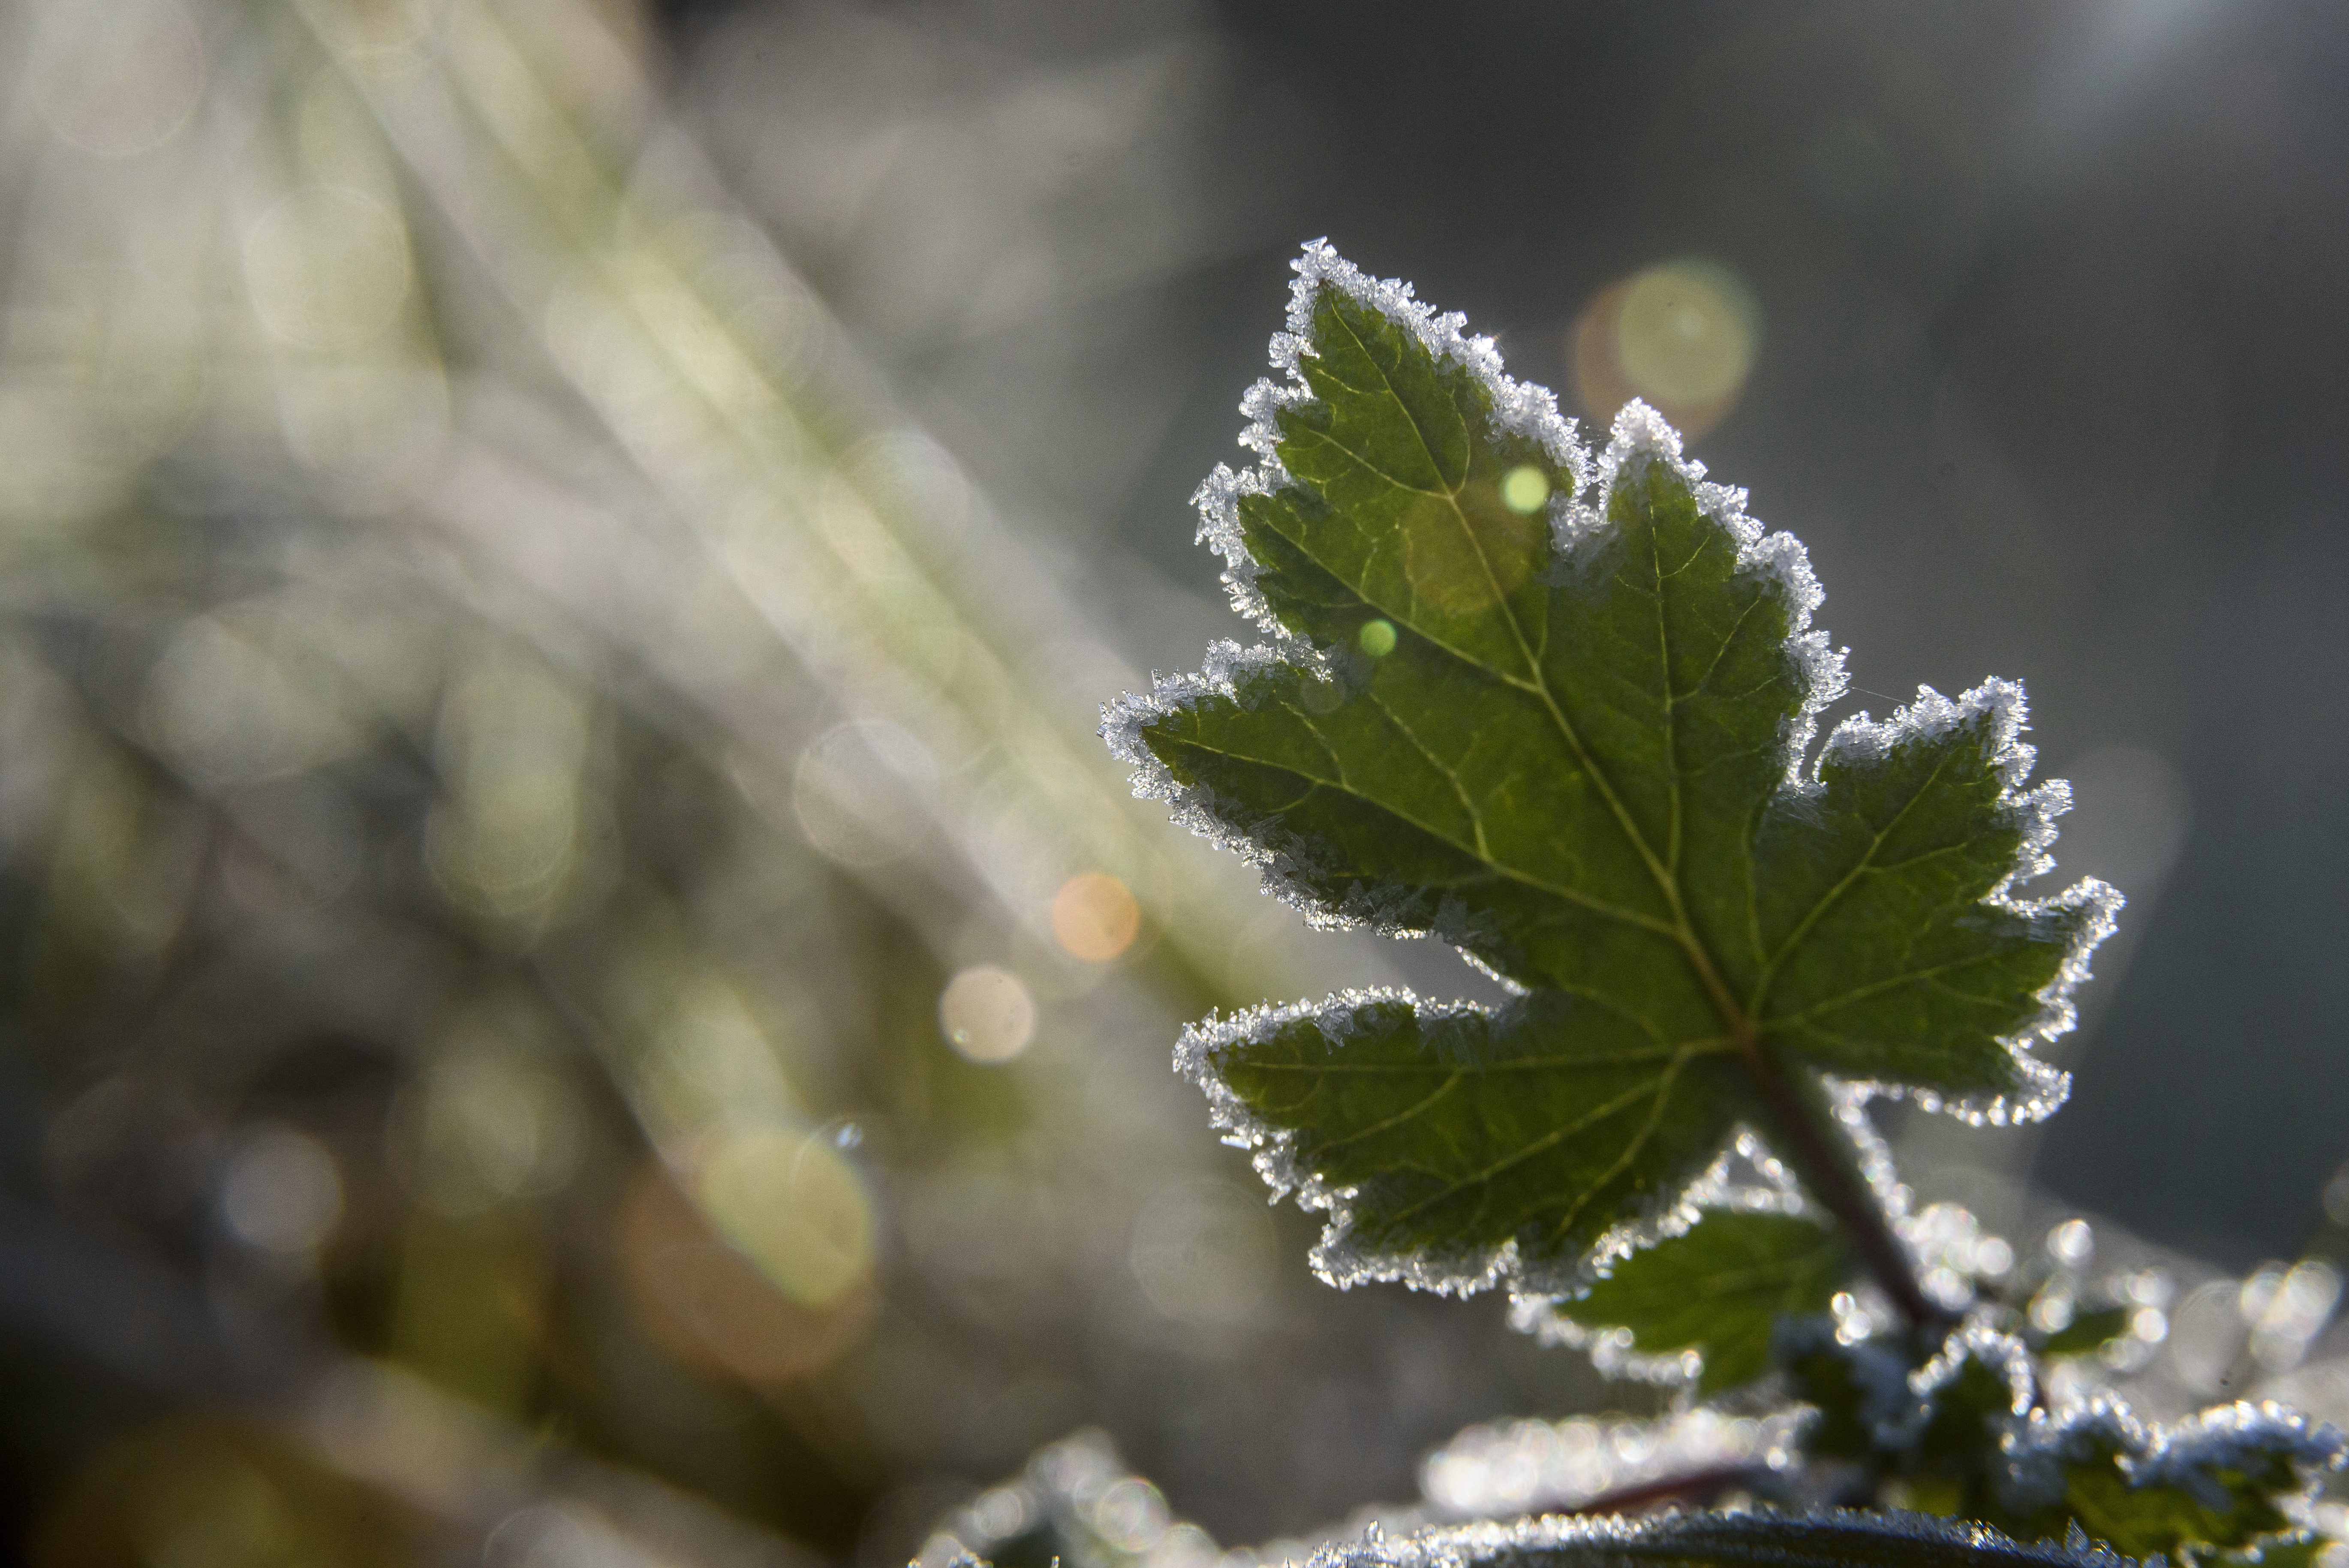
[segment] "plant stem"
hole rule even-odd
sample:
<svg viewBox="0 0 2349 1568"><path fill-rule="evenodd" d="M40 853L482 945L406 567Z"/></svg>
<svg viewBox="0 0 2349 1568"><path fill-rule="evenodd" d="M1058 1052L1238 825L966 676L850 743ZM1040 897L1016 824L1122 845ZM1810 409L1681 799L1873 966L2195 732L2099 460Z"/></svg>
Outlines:
<svg viewBox="0 0 2349 1568"><path fill-rule="evenodd" d="M1682 948L1731 1032L1734 1046L1772 1111L1806 1186L1844 1227L1857 1253L1914 1330L1944 1329L1951 1323L1951 1315L1925 1298L1904 1245L1891 1229L1868 1184L1830 1128L1823 1126L1816 1106L1764 1051L1752 1022L1723 980L1678 905L1677 892L1668 885L1680 923Z"/></svg>
<svg viewBox="0 0 2349 1568"><path fill-rule="evenodd" d="M1843 1226L1858 1253L1913 1329L1947 1327L1951 1315L1924 1296L1906 1248L1889 1226L1883 1210L1850 1157L1835 1141L1835 1130L1822 1125L1816 1109L1764 1053L1749 1025L1740 1024L1735 1032L1735 1044L1786 1138L1805 1183Z"/></svg>

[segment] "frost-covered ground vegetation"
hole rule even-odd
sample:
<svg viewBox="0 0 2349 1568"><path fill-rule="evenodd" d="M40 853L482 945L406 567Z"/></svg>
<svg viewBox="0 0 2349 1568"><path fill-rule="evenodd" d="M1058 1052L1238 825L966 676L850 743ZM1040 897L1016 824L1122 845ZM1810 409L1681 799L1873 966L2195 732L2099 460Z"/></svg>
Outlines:
<svg viewBox="0 0 2349 1568"><path fill-rule="evenodd" d="M2045 1118L2069 1088L2036 1051L2074 1025L2074 995L2122 900L2096 881L2041 892L2069 790L2032 781L2023 687L1992 678L1952 700L1927 688L1883 722L1858 712L1816 742L1818 715L1845 693L1844 657L1810 622L1823 597L1799 542L1747 517L1744 492L1709 481L1660 417L1633 402L1594 452L1541 390L1509 379L1492 343L1315 242L1305 248L1270 378L1243 402L1255 467L1216 470L1200 490L1201 539L1223 555L1232 602L1265 640L1213 645L1204 666L1108 705L1102 734L1182 824L1245 857L1317 924L1442 937L1506 990L1496 1006L1367 989L1211 1017L1185 1032L1174 1060L1273 1190L1328 1216L1312 1266L1340 1289L1385 1280L1452 1295L1506 1287L1519 1327L1590 1351L1602 1371L1682 1388L1659 1421L1469 1435L1429 1461L1425 1500L1322 1548L1324 1568L1507 1563L2311 1562L2331 1550L2314 1498L2349 1452L2341 1433L2274 1403L2233 1403L2150 1424L2084 1365L2123 1368L2160 1322L2137 1283L2024 1265L1951 1205L1915 1212L1869 1109L1894 1098L1978 1125ZM932 1546L1009 1563L1096 1555L1123 1530L1110 1456L1079 1442L1040 1456L1024 1482L968 1509ZM1506 1514L1508 1496L1568 1511L1462 1527L1445 1515ZM2085 1231L2050 1236L2049 1259L2085 1251Z"/></svg>

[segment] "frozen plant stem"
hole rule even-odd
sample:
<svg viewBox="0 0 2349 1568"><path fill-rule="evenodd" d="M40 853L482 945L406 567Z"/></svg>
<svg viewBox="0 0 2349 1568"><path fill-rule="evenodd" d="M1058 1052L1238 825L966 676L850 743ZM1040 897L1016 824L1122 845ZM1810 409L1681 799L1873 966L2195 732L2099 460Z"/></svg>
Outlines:
<svg viewBox="0 0 2349 1568"><path fill-rule="evenodd" d="M1832 1131L1821 1126L1816 1103L1799 1093L1764 1053L1748 1026L1736 1032L1737 1047L1785 1134L1806 1184L1843 1226L1856 1251L1914 1330L1937 1332L1950 1326L1952 1317L1924 1296L1906 1249L1889 1224L1850 1158L1839 1150Z"/></svg>
<svg viewBox="0 0 2349 1568"><path fill-rule="evenodd" d="M1738 1055L1775 1120L1807 1188L1841 1224L1856 1252L1915 1332L1944 1332L1955 1319L1924 1296L1907 1250L1887 1222L1885 1212L1832 1129L1824 1125L1816 1096L1803 1093L1764 1048L1745 1008L1740 1006L1688 925L1677 883L1650 861L1682 923L1681 942L1702 985L1724 1020Z"/></svg>

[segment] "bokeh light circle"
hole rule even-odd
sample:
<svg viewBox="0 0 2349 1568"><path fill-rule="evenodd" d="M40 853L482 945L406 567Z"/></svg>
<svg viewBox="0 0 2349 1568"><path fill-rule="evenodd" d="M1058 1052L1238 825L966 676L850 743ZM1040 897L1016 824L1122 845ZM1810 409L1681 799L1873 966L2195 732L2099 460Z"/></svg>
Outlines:
<svg viewBox="0 0 2349 1568"><path fill-rule="evenodd" d="M272 335L298 347L347 351L379 335L396 318L411 285L411 263L404 225L388 206L364 191L344 186L313 185L288 193L254 221L244 236L244 271L254 308Z"/></svg>
<svg viewBox="0 0 2349 1568"><path fill-rule="evenodd" d="M1194 1182L1176 1187L1155 1197L1137 1217L1128 1258L1138 1284L1154 1307L1171 1319L1202 1326L1237 1330L1259 1320L1278 1267L1278 1242L1269 1211L1259 1193L1222 1182Z"/></svg>
<svg viewBox="0 0 2349 1568"><path fill-rule="evenodd" d="M1758 314L1742 283L1725 268L1703 262L1678 262L1646 270L1632 280L1617 319L1616 335L1620 363L1634 386L1654 401L1677 405L1707 404L1733 395L1745 383L1758 348Z"/></svg>
<svg viewBox="0 0 2349 1568"><path fill-rule="evenodd" d="M85 152L110 159L134 156L169 141L189 122L204 94L207 77L204 49L197 24L182 0L108 0L104 3L63 6L45 38L36 69L42 114L58 139Z"/></svg>
<svg viewBox="0 0 2349 1568"><path fill-rule="evenodd" d="M220 1212L229 1230L244 1243L274 1253L292 1255L312 1252L329 1238L343 1212L343 1190L337 1165L330 1152L315 1137L286 1128L267 1128L254 1133L230 1160L220 1189Z"/></svg>
<svg viewBox="0 0 2349 1568"><path fill-rule="evenodd" d="M942 1034L957 1052L973 1062L994 1064L1010 1060L1025 1050L1034 1037L1038 1015L1032 995L1017 975L997 965L982 965L963 970L952 978L940 995L938 1012Z"/></svg>
<svg viewBox="0 0 2349 1568"><path fill-rule="evenodd" d="M1104 873L1084 872L1070 878L1056 893L1050 908L1050 923L1055 940L1068 955L1086 963L1108 963L1128 951L1140 932L1141 912L1136 899L1123 881Z"/></svg>
<svg viewBox="0 0 2349 1568"><path fill-rule="evenodd" d="M1504 477L1501 485L1501 494L1504 504L1516 512L1527 515L1539 511L1547 502L1551 490L1548 480L1539 468L1530 464L1523 464L1510 469Z"/></svg>
<svg viewBox="0 0 2349 1568"><path fill-rule="evenodd" d="M1568 347L1577 395L1588 414L1609 421L1623 404L1636 397L1647 401L1686 435L1698 436L1716 427L1734 407L1759 357L1763 316L1756 298L1733 271L1712 260L1684 259L1660 263L1610 284L1593 294L1569 332Z"/></svg>
<svg viewBox="0 0 2349 1568"><path fill-rule="evenodd" d="M901 858L919 846L929 822L917 790L935 775L935 766L926 748L905 729L881 720L846 723L826 733L804 751L794 774L792 801L802 831L815 849L839 863L854 867L877 865Z"/></svg>

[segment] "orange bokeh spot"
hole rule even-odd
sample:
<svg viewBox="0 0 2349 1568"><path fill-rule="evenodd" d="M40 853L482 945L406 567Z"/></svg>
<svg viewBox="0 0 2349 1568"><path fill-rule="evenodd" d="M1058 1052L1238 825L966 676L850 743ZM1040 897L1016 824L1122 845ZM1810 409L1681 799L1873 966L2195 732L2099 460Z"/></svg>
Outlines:
<svg viewBox="0 0 2349 1568"><path fill-rule="evenodd" d="M640 1173L622 1210L617 1229L627 1278L640 1318L658 1341L688 1364L756 1383L778 1383L806 1376L828 1365L857 1341L869 1325L878 1301L869 1275L861 1278L836 1299L818 1308L795 1301L765 1278L750 1260L724 1242L664 1171L649 1163Z"/></svg>
<svg viewBox="0 0 2349 1568"><path fill-rule="evenodd" d="M1055 894L1051 908L1051 926L1055 939L1069 955L1085 963L1106 963L1127 952L1140 933L1141 911L1135 898L1121 880L1102 873L1088 872L1071 877Z"/></svg>

